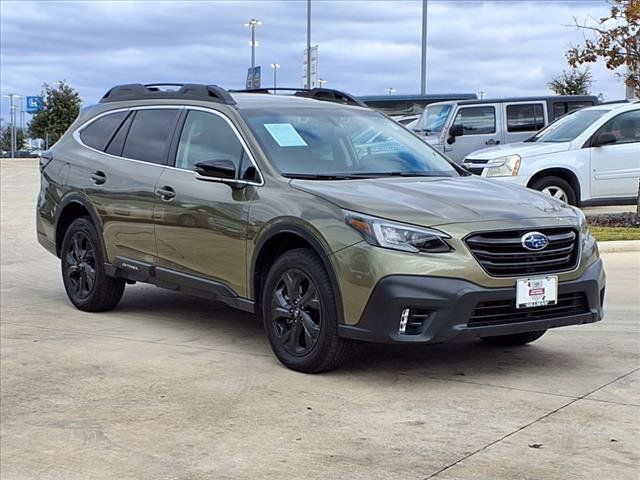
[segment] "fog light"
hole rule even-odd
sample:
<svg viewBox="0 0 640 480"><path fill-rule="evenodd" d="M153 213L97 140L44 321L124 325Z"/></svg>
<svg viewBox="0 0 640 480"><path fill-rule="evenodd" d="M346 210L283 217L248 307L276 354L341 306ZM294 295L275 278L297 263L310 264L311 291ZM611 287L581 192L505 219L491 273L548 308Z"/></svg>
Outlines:
<svg viewBox="0 0 640 480"><path fill-rule="evenodd" d="M406 308L402 310L401 318L399 326L399 333L405 333L406 331L410 313L410 308Z"/></svg>

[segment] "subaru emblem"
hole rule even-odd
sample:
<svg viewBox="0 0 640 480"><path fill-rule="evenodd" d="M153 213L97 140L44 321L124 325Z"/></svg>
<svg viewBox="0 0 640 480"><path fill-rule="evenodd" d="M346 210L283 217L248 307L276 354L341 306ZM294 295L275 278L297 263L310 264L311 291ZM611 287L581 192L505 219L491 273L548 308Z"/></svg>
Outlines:
<svg viewBox="0 0 640 480"><path fill-rule="evenodd" d="M521 237L521 242L524 248L533 251L538 251L543 249L547 246L549 242L547 237L543 234L539 232L528 232Z"/></svg>

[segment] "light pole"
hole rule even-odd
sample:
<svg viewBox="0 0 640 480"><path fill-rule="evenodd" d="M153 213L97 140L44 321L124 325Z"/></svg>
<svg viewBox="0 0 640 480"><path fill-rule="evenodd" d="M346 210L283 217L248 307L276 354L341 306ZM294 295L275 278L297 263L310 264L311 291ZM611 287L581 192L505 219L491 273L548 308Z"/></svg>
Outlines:
<svg viewBox="0 0 640 480"><path fill-rule="evenodd" d="M392 87L389 87L384 90L390 95L396 92L396 89Z"/></svg>
<svg viewBox="0 0 640 480"><path fill-rule="evenodd" d="M322 87L323 89L323 87L327 82L327 80L323 79L318 79L318 83L321 89Z"/></svg>
<svg viewBox="0 0 640 480"><path fill-rule="evenodd" d="M255 34L255 27L262 25L261 21L256 19L252 19L247 23L244 24L251 29L251 63L250 84L250 88L254 88L255 84L255 49L256 45Z"/></svg>
<svg viewBox="0 0 640 480"><path fill-rule="evenodd" d="M273 70L273 82L274 94L277 94L276 90L277 86L277 71L280 67L281 66L277 63L271 63L270 65Z"/></svg>
<svg viewBox="0 0 640 480"><path fill-rule="evenodd" d="M426 94L426 79L427 71L426 73L427 51L427 0L422 0L422 41L421 64L421 94L424 95Z"/></svg>

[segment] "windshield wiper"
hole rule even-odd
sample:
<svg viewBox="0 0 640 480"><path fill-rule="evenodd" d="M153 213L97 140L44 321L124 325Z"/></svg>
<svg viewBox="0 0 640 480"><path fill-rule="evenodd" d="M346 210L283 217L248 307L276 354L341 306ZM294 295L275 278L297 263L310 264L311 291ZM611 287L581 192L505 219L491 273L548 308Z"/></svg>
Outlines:
<svg viewBox="0 0 640 480"><path fill-rule="evenodd" d="M443 172L420 172L398 171L389 171L387 172L369 172L357 173L350 174L359 178L364 177L373 177L371 178L380 177L392 176L409 177L427 177L442 176L441 173Z"/></svg>
<svg viewBox="0 0 640 480"><path fill-rule="evenodd" d="M282 176L293 179L301 179L324 180L344 180L356 178L361 178L352 175L332 174L317 174L295 173L282 173Z"/></svg>

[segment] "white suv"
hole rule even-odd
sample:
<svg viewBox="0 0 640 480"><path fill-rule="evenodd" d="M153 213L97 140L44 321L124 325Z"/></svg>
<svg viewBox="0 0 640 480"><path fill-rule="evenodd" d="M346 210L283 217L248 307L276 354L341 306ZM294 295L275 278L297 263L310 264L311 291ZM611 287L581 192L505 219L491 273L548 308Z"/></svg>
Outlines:
<svg viewBox="0 0 640 480"><path fill-rule="evenodd" d="M637 198L640 175L640 102L604 104L575 111L560 118L523 142L497 146L472 152L464 160L463 165L472 172L482 176L525 186L542 191L573 205L606 204L634 202Z"/></svg>

